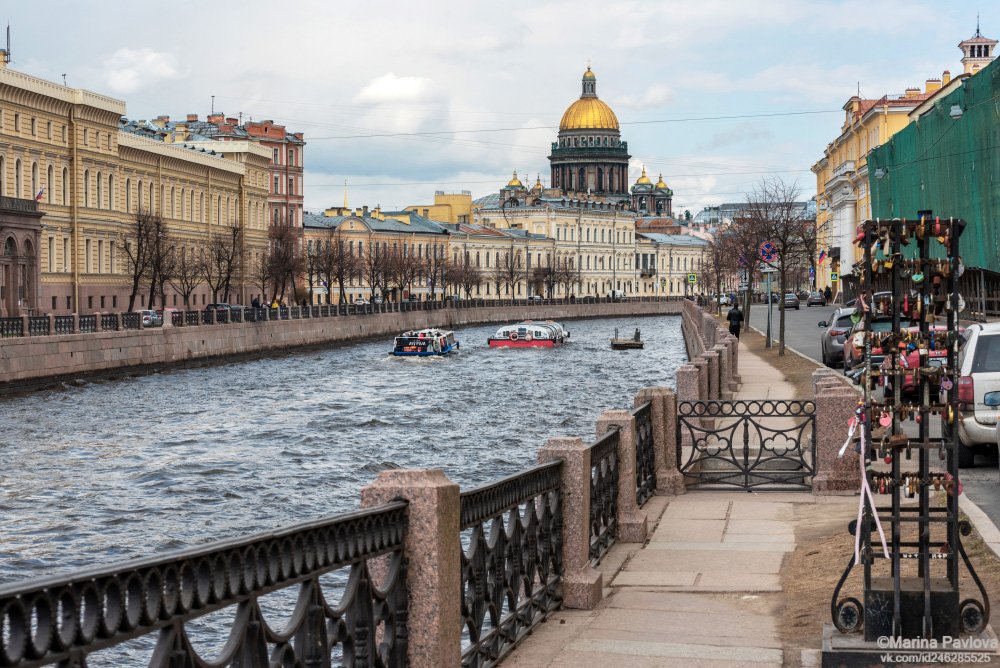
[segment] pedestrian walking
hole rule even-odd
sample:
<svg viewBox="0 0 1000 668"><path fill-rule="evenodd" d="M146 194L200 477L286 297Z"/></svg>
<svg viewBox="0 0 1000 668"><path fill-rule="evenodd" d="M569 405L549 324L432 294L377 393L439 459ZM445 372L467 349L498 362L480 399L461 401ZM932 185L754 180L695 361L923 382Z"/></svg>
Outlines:
<svg viewBox="0 0 1000 668"><path fill-rule="evenodd" d="M832 291L830 287L831 286L827 286L824 291L824 297L827 304L829 304L832 300Z"/></svg>
<svg viewBox="0 0 1000 668"><path fill-rule="evenodd" d="M734 304L728 313L726 318L729 323L729 333L739 338L741 329L744 318L742 311L740 309L738 304Z"/></svg>

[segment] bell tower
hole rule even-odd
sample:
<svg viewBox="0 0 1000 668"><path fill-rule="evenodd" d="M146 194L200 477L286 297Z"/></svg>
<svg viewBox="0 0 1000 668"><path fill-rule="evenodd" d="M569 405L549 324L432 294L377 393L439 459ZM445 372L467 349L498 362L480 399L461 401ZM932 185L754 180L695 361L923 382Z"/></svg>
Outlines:
<svg viewBox="0 0 1000 668"><path fill-rule="evenodd" d="M961 42L958 46L962 50L963 56L961 60L966 74L975 74L995 59L994 51L998 41L982 36L979 26L979 21L977 16L977 26L975 35Z"/></svg>

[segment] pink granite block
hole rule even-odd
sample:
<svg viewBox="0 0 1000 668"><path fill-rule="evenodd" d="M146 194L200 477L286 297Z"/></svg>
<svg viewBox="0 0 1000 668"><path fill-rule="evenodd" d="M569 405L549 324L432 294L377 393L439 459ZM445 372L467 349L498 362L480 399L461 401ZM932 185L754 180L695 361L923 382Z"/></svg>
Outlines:
<svg viewBox="0 0 1000 668"><path fill-rule="evenodd" d="M654 457L656 476L656 495L681 494L685 492L684 479L677 469L676 428L676 399L675 392L668 388L654 388L643 388L635 395L634 406L638 407L647 401L651 401L652 432L654 447Z"/></svg>
<svg viewBox="0 0 1000 668"><path fill-rule="evenodd" d="M552 438L538 451L538 463L544 463L559 459L563 461L561 480L561 501L563 521L562 537L564 574L562 578L563 606L576 609L593 609L601 601L603 584L602 574L591 566L589 558L590 536L590 505L591 449L579 438Z"/></svg>
<svg viewBox="0 0 1000 668"><path fill-rule="evenodd" d="M861 477L857 454L851 446L843 457L838 457L838 452L848 434L848 422L854 414L859 396L855 391L831 375L836 373L828 369L819 369L813 375L816 410L816 450L815 465L816 473L813 479L813 493L819 495L854 493L860 489Z"/></svg>
<svg viewBox="0 0 1000 668"><path fill-rule="evenodd" d="M720 386L719 379L719 356L717 351L712 350L708 350L701 356L706 360L708 381L707 388L707 398L714 400L719 399Z"/></svg>
<svg viewBox="0 0 1000 668"><path fill-rule="evenodd" d="M618 479L619 483L617 503L618 519L618 540L623 542L640 543L645 541L647 534L647 515L637 506L636 495L636 462L635 421L630 412L623 410L604 410L598 420L596 432L598 439L611 429L617 427L619 431L618 448Z"/></svg>
<svg viewBox="0 0 1000 668"><path fill-rule="evenodd" d="M362 507L372 507L400 498L408 500L408 528L405 545L408 568L407 588L409 597L408 620L408 665L414 668L432 668L461 665L461 628L460 599L461 565L459 531L460 499L458 485L450 481L441 470L398 469L381 472L375 481L361 490Z"/></svg>

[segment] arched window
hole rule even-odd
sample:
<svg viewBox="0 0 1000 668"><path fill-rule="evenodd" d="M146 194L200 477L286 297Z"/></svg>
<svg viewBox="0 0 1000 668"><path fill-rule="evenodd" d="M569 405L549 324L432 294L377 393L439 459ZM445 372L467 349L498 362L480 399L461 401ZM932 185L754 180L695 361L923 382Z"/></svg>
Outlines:
<svg viewBox="0 0 1000 668"><path fill-rule="evenodd" d="M109 173L107 186L108 192L108 210L115 210L115 202L114 179L114 175Z"/></svg>
<svg viewBox="0 0 1000 668"><path fill-rule="evenodd" d="M221 224L221 208L222 204L221 195L217 196L216 217L216 224Z"/></svg>
<svg viewBox="0 0 1000 668"><path fill-rule="evenodd" d="M125 187L126 209L126 213L132 213L131 183L130 179L126 179Z"/></svg>
<svg viewBox="0 0 1000 668"><path fill-rule="evenodd" d="M97 197L96 208L103 208L103 179L102 174L98 171L96 182L96 191Z"/></svg>
<svg viewBox="0 0 1000 668"><path fill-rule="evenodd" d="M190 191L189 208L189 220L194 221L195 219L195 195L194 190Z"/></svg>
<svg viewBox="0 0 1000 668"><path fill-rule="evenodd" d="M35 199L38 195L40 190L39 183L39 171L37 162L33 162L31 170L31 188L30 195L31 199Z"/></svg>
<svg viewBox="0 0 1000 668"><path fill-rule="evenodd" d="M175 187L171 187L170 194L170 210L169 215L176 218L178 217L176 209L176 191Z"/></svg>
<svg viewBox="0 0 1000 668"><path fill-rule="evenodd" d="M149 183L148 195L149 199L148 204L148 208L151 213L155 208L155 198L154 183ZM161 202L162 205L162 199Z"/></svg>
<svg viewBox="0 0 1000 668"><path fill-rule="evenodd" d="M597 168L597 188L598 192L604 191L604 170L601 168Z"/></svg>
<svg viewBox="0 0 1000 668"><path fill-rule="evenodd" d="M138 184L137 192L138 196L137 198L138 202L138 210L141 211L144 205L144 188L141 179Z"/></svg>
<svg viewBox="0 0 1000 668"><path fill-rule="evenodd" d="M69 175L68 168L63 168L62 173L62 205L69 205Z"/></svg>
<svg viewBox="0 0 1000 668"><path fill-rule="evenodd" d="M89 170L85 170L84 175L84 190L83 207L90 207L90 177Z"/></svg>
<svg viewBox="0 0 1000 668"><path fill-rule="evenodd" d="M5 173L6 175L5 162L4 157L0 155L0 196L6 195L6 180ZM2 115L0 115L0 122L2 122Z"/></svg>
<svg viewBox="0 0 1000 668"><path fill-rule="evenodd" d="M15 197L20 198L24 198L23 188L23 184L22 163L20 159L17 159L15 163Z"/></svg>
<svg viewBox="0 0 1000 668"><path fill-rule="evenodd" d="M54 179L54 168L51 164L47 170L47 179L45 187L46 187L47 201L49 203L53 203Z"/></svg>
<svg viewBox="0 0 1000 668"><path fill-rule="evenodd" d="M205 197L203 192L199 196L198 221L199 222L203 222L205 215Z"/></svg>

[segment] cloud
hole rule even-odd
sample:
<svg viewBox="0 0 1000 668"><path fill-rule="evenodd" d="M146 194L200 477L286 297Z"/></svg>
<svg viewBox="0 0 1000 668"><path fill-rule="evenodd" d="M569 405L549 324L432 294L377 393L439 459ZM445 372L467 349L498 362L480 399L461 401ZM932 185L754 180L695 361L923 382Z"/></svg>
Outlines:
<svg viewBox="0 0 1000 668"><path fill-rule="evenodd" d="M103 78L106 85L117 93L130 93L144 86L166 79L176 79L182 76L176 64L175 58L170 53L158 52L148 48L134 49L123 48L118 50L104 62Z"/></svg>
<svg viewBox="0 0 1000 668"><path fill-rule="evenodd" d="M398 77L393 72L389 72L372 80L354 97L354 102L360 104L380 104L410 102L420 101L428 99L431 91L431 80L424 77L406 76Z"/></svg>
<svg viewBox="0 0 1000 668"><path fill-rule="evenodd" d="M645 109L659 107L672 100L673 95L671 90L663 84L653 84L647 88L645 92L640 95L628 95L619 97L615 101L615 105L633 109Z"/></svg>
<svg viewBox="0 0 1000 668"><path fill-rule="evenodd" d="M775 134L769 129L758 124L742 123L737 126L727 130L713 134L709 140L698 145L698 150L712 151L731 147L739 144L770 141L775 140Z"/></svg>

